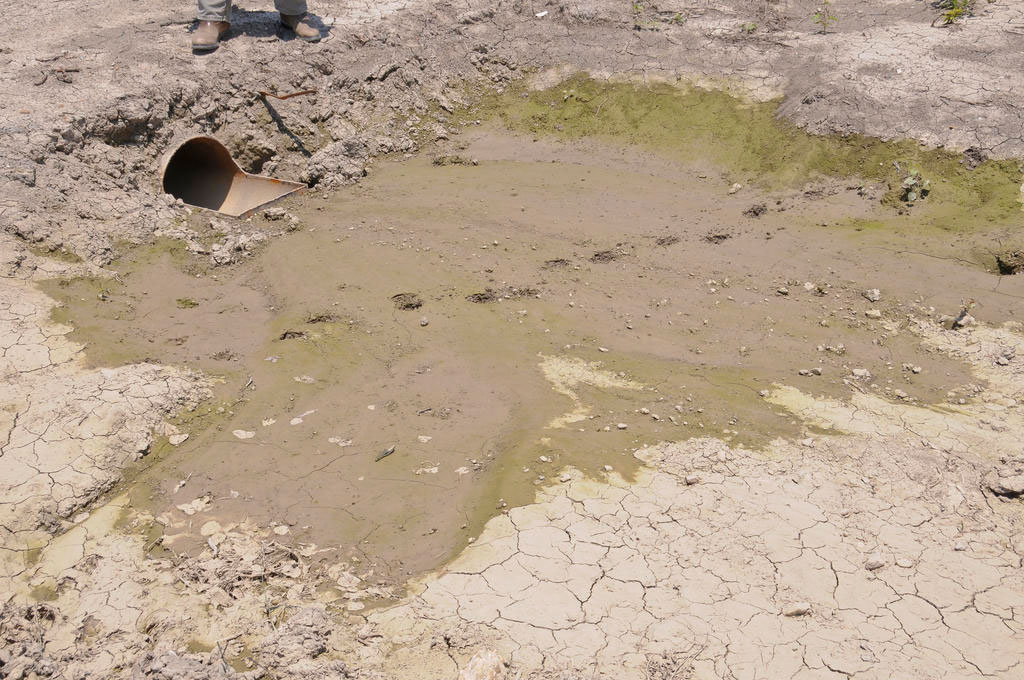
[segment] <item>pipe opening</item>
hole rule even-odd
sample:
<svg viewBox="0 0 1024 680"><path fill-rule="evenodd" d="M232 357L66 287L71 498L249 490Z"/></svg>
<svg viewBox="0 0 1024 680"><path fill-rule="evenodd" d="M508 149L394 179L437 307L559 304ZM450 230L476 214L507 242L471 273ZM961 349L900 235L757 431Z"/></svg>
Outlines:
<svg viewBox="0 0 1024 680"><path fill-rule="evenodd" d="M246 173L237 165L223 144L211 137L194 137L187 140L171 153L165 162L162 174L162 185L164 191L190 205L215 211L230 216L238 217L270 203L301 189L305 185Z"/></svg>

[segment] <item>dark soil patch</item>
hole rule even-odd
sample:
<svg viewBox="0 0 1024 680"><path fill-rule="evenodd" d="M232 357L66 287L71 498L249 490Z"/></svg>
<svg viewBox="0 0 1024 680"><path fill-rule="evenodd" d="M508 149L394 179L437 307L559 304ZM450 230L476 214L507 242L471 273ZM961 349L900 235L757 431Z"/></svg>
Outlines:
<svg viewBox="0 0 1024 680"><path fill-rule="evenodd" d="M1024 271L1024 249L1009 249L996 254L996 261L999 273L1002 275L1014 275Z"/></svg>
<svg viewBox="0 0 1024 680"><path fill-rule="evenodd" d="M596 263L604 263L613 261L622 257L626 254L619 250L605 250L596 252L590 257L590 261Z"/></svg>
<svg viewBox="0 0 1024 680"><path fill-rule="evenodd" d="M764 203L753 204L742 213L746 216L754 218L759 217L764 214L767 210L767 205Z"/></svg>
<svg viewBox="0 0 1024 680"><path fill-rule="evenodd" d="M704 235L704 240L710 243L719 244L732 237L732 234L725 231L713 230Z"/></svg>
<svg viewBox="0 0 1024 680"><path fill-rule="evenodd" d="M475 293L467 296L467 300L474 303L487 303L499 301L503 299L517 299L527 297L533 297L539 295L539 290L527 287L508 287L497 290L488 287L482 292Z"/></svg>
<svg viewBox="0 0 1024 680"><path fill-rule="evenodd" d="M668 236L663 236L656 239L655 243L659 246L665 247L673 245L677 243L681 240L679 236L673 235L666 235Z"/></svg>
<svg viewBox="0 0 1024 680"><path fill-rule="evenodd" d="M338 320L337 315L329 312L323 312L310 315L307 319L307 324L314 324L331 323Z"/></svg>
<svg viewBox="0 0 1024 680"><path fill-rule="evenodd" d="M544 268L551 269L568 267L571 264L569 260L562 258L557 258L544 261Z"/></svg>
<svg viewBox="0 0 1024 680"><path fill-rule="evenodd" d="M303 339L307 337L306 333L304 331L290 330L285 330L279 337L280 340Z"/></svg>
<svg viewBox="0 0 1024 680"><path fill-rule="evenodd" d="M423 300L415 293L401 293L391 296L391 298L397 309L404 310L413 310L418 309L423 306Z"/></svg>
<svg viewBox="0 0 1024 680"><path fill-rule="evenodd" d="M477 165L476 161L456 155L442 155L435 157L432 161L433 165L441 167L452 165L459 165L468 166Z"/></svg>

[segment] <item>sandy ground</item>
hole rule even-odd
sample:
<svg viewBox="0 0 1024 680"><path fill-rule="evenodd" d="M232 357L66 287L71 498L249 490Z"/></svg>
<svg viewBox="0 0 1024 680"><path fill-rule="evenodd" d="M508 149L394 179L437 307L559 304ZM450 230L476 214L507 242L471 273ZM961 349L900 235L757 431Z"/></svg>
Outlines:
<svg viewBox="0 0 1024 680"><path fill-rule="evenodd" d="M1022 156L1020 9L1008 2L981 3L962 25L940 29L927 2L868 2L834 8L841 20L825 35L810 21L814 3L562 4L314 3L326 40L314 46L283 39L267 6L239 8L231 38L212 56L189 53L187 9L164 1L124 10L68 0L45 14L10 12L0 43L0 367L4 376L0 417L0 678L392 677L419 678L1020 677L1024 646L1020 344L1018 277L997 277L963 253L1013 245L1013 219L968 235L821 231L820 223L886 218L877 194L844 182L783 192L741 187L717 166L608 143L538 141L464 123L458 112L483 92L505 90L526 73L549 86L579 68L600 75L706 84L758 100L783 96L779 114L815 133L854 132L968 151L965 160ZM306 181L314 191L250 222L210 219L171 202L157 189L156 162L168 145L198 131L221 137L248 169ZM275 102L254 92L317 89L315 96ZM424 306L399 310L391 296L413 293Z"/></svg>

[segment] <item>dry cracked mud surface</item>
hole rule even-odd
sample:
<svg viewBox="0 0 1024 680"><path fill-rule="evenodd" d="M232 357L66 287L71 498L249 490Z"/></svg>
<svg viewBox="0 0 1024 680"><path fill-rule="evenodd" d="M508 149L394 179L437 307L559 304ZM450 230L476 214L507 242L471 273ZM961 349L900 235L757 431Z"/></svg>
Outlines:
<svg viewBox="0 0 1024 680"><path fill-rule="evenodd" d="M1024 11L1012 1L976 2L969 17L943 28L933 2L879 0L831 5L840 21L823 34L805 0L666 3L584 2L311 2L325 37L311 46L282 35L269 4L238 6L230 39L206 57L188 51L191 6L162 0L139 7L66 0L40 14L28 6L8 10L0 45L0 678L424 678L1018 678L1024 675L1024 393L1023 284L1012 265L1020 250ZM163 151L195 133L221 138L246 170L306 182L308 191L246 221L193 210L161 192L156 166ZM283 101L257 93L309 90L317 92Z"/></svg>

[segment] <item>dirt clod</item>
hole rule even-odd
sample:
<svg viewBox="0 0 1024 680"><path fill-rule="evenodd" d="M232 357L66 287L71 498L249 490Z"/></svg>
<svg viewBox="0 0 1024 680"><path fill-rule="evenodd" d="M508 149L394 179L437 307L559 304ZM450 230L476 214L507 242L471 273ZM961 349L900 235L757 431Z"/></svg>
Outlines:
<svg viewBox="0 0 1024 680"><path fill-rule="evenodd" d="M421 308L425 304L418 294L414 293L400 293L392 296L391 298L396 308L402 310L415 310Z"/></svg>

